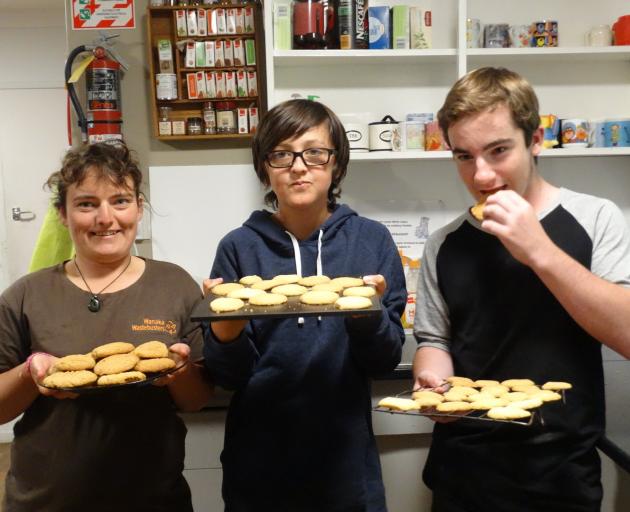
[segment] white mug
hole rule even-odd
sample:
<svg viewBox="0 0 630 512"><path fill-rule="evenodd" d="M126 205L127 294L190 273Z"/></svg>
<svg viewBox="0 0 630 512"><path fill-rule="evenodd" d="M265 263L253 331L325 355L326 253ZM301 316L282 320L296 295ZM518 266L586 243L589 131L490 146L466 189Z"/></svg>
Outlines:
<svg viewBox="0 0 630 512"><path fill-rule="evenodd" d="M391 116L387 115L380 121L369 123L369 138L370 142L369 147L370 151L392 151L392 132L397 123Z"/></svg>

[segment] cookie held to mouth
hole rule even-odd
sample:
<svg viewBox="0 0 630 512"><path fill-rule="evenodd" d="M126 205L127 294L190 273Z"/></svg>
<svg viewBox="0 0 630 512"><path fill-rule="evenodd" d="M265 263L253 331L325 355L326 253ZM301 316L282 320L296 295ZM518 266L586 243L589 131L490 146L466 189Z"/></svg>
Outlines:
<svg viewBox="0 0 630 512"><path fill-rule="evenodd" d="M478 221L482 221L484 217L483 213L486 203L485 199L484 201L476 204L472 207L470 208L470 212L474 218L478 220Z"/></svg>

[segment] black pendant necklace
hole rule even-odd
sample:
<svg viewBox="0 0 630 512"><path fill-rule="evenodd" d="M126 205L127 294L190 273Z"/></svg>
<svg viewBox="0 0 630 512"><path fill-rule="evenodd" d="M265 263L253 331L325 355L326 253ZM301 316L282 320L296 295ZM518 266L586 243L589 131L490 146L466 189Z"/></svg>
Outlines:
<svg viewBox="0 0 630 512"><path fill-rule="evenodd" d="M128 262L121 272L108 284L102 289L96 293L92 292L92 291L84 277L76 261L76 255L74 259L74 264L83 282L87 288L91 296L87 307L91 312L95 313L101 310L101 301L99 295L102 293L118 279L127 270L130 265L132 257L130 256Z"/></svg>

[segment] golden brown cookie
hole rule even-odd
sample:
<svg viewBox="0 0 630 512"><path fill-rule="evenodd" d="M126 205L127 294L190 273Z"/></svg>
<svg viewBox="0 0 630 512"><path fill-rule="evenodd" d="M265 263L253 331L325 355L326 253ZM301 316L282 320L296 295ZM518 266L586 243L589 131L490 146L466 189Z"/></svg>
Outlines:
<svg viewBox="0 0 630 512"><path fill-rule="evenodd" d="M169 358L157 358L153 359L145 359L141 360L136 364L134 369L139 372L146 373L154 373L166 371L171 369L175 367L176 365L175 361Z"/></svg>
<svg viewBox="0 0 630 512"><path fill-rule="evenodd" d="M516 378L518 379L508 379L501 382L501 385L511 388L515 386L532 386L536 384L530 379L520 378Z"/></svg>
<svg viewBox="0 0 630 512"><path fill-rule="evenodd" d="M348 277L338 277L331 280L332 283L335 283L340 285L344 288L363 286L364 282L362 278Z"/></svg>
<svg viewBox="0 0 630 512"><path fill-rule="evenodd" d="M498 397L509 392L510 391L509 387L499 384L500 385L486 386L481 388L481 391L484 392L491 394Z"/></svg>
<svg viewBox="0 0 630 512"><path fill-rule="evenodd" d="M141 358L148 358L167 357L169 352L168 348L166 344L160 341L148 341L138 346L134 349L134 353Z"/></svg>
<svg viewBox="0 0 630 512"><path fill-rule="evenodd" d="M572 388L572 384L571 384L567 382L557 381L550 381L543 384L542 389L545 390L549 390L556 391L570 389Z"/></svg>
<svg viewBox="0 0 630 512"><path fill-rule="evenodd" d="M378 406L401 411L416 410L420 410L420 404L414 400L396 397L387 397L379 400Z"/></svg>
<svg viewBox="0 0 630 512"><path fill-rule="evenodd" d="M312 287L311 291L331 291L336 293L340 293L343 289L343 287L341 284L337 283L328 282L328 283L317 284Z"/></svg>
<svg viewBox="0 0 630 512"><path fill-rule="evenodd" d="M336 300L335 305L338 309L347 310L355 310L364 309L372 307L372 302L370 298L357 296L348 296L342 297Z"/></svg>
<svg viewBox="0 0 630 512"><path fill-rule="evenodd" d="M511 402L509 405L513 407L517 407L518 408L527 410L539 407L541 406L543 402L540 398L528 398L523 400Z"/></svg>
<svg viewBox="0 0 630 512"><path fill-rule="evenodd" d="M528 394L522 391L512 391L501 395L501 399L502 398L510 402L521 401L521 400L525 400L530 397L529 396Z"/></svg>
<svg viewBox="0 0 630 512"><path fill-rule="evenodd" d="M484 201L476 204L472 207L470 208L470 212L473 217L479 221L483 221L483 214L485 206L485 199Z"/></svg>
<svg viewBox="0 0 630 512"><path fill-rule="evenodd" d="M146 380L146 376L144 373L137 371L130 371L116 374L104 375L98 378L97 385L102 386L116 385L125 384L133 382L137 382Z"/></svg>
<svg viewBox="0 0 630 512"><path fill-rule="evenodd" d="M57 372L47 376L42 380L42 385L49 388L71 388L84 386L92 384L97 381L97 375L91 371L87 370L81 370L77 371L71 371Z"/></svg>
<svg viewBox="0 0 630 512"><path fill-rule="evenodd" d="M265 293L264 290L251 288L241 288L232 291L228 294L227 298L232 298L244 300L247 300L256 295L263 293Z"/></svg>
<svg viewBox="0 0 630 512"><path fill-rule="evenodd" d="M469 402L459 401L444 401L436 406L437 411L442 412L454 412L467 411L471 410L471 405Z"/></svg>
<svg viewBox="0 0 630 512"><path fill-rule="evenodd" d="M296 274L282 274L274 277L273 280L274 280L280 284L291 284L299 282L300 276Z"/></svg>
<svg viewBox="0 0 630 512"><path fill-rule="evenodd" d="M222 283L215 286L210 290L213 294L221 296L226 296L232 291L238 289L243 288L243 285L239 283Z"/></svg>
<svg viewBox="0 0 630 512"><path fill-rule="evenodd" d="M271 293L263 293L250 298L249 303L250 305L261 306L269 306L280 305L287 302L288 298L284 295Z"/></svg>
<svg viewBox="0 0 630 512"><path fill-rule="evenodd" d="M241 299L224 297L220 297L215 299L210 302L210 307L214 312L218 313L234 311L241 309L245 304Z"/></svg>
<svg viewBox="0 0 630 512"><path fill-rule="evenodd" d="M126 342L113 342L98 346L92 350L91 355L96 359L98 359L118 354L125 354L133 351L135 347L133 344Z"/></svg>
<svg viewBox="0 0 630 512"><path fill-rule="evenodd" d="M451 376L447 378L446 377L446 381L450 383L453 386L468 386L473 387L474 381L472 381L472 379L466 377L456 376Z"/></svg>
<svg viewBox="0 0 630 512"><path fill-rule="evenodd" d="M472 410L489 410L495 407L502 407L508 405L508 402L502 398L493 397L486 399L481 399L470 402Z"/></svg>
<svg viewBox="0 0 630 512"><path fill-rule="evenodd" d="M258 282L262 281L261 277L257 275L249 275L243 277L239 279L239 283L244 285L246 286L250 286L255 283Z"/></svg>
<svg viewBox="0 0 630 512"><path fill-rule="evenodd" d="M331 291L317 290L312 290L305 293L300 296L300 302L311 305L322 305L333 304L340 296L336 293Z"/></svg>
<svg viewBox="0 0 630 512"><path fill-rule="evenodd" d="M511 420L528 418L532 415L529 411L515 407L510 405L511 406L497 407L493 408L489 410L487 414L489 418L504 420Z"/></svg>
<svg viewBox="0 0 630 512"><path fill-rule="evenodd" d="M376 291L374 287L370 286L359 286L357 287L353 287L345 288L343 292L343 296L352 296L371 297L376 295Z"/></svg>
<svg viewBox="0 0 630 512"><path fill-rule="evenodd" d="M473 387L480 388L487 386L499 385L500 383L499 381L495 380L484 379L481 379L474 381Z"/></svg>
<svg viewBox="0 0 630 512"><path fill-rule="evenodd" d="M250 288L256 289L260 289L264 291L270 290L272 288L279 285L284 284L279 281L274 279L269 279L271 280L264 280L256 282L250 286L252 287Z"/></svg>
<svg viewBox="0 0 630 512"><path fill-rule="evenodd" d="M139 357L132 353L126 354L117 354L103 358L94 366L94 372L98 375L106 375L125 372L134 368L139 361Z"/></svg>
<svg viewBox="0 0 630 512"><path fill-rule="evenodd" d="M539 398L544 402L548 402L560 400L562 398L561 394L551 390L541 390L536 393L531 395L530 394L530 398Z"/></svg>
<svg viewBox="0 0 630 512"><path fill-rule="evenodd" d="M293 296L299 296L303 294L309 290L305 287L295 283L291 284L285 284L277 286L272 288L271 293L283 295L288 296L286 297Z"/></svg>
<svg viewBox="0 0 630 512"><path fill-rule="evenodd" d="M301 286L311 287L316 285L330 282L332 280L328 276L322 275L314 275L300 278L298 282Z"/></svg>
<svg viewBox="0 0 630 512"><path fill-rule="evenodd" d="M73 354L61 358L54 363L54 369L57 371L70 371L89 370L93 368L95 364L94 358L88 354Z"/></svg>

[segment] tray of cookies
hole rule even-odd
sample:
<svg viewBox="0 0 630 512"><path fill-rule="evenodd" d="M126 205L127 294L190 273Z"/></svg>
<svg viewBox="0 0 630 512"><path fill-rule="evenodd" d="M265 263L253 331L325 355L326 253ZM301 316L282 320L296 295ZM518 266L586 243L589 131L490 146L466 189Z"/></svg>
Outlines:
<svg viewBox="0 0 630 512"><path fill-rule="evenodd" d="M113 342L98 346L87 354L72 354L57 359L50 368L47 374L39 384L44 387L51 389L74 392L79 394L97 392L113 388L142 386L150 383L182 367L186 363L178 354L169 350L165 343L158 341L149 341L137 346L127 342Z"/></svg>
<svg viewBox="0 0 630 512"><path fill-rule="evenodd" d="M258 276L245 276L237 282L222 283L213 287L203 301L196 306L191 315L193 321L213 321L260 318L271 318L337 315L369 315L378 314L381 310L381 302L373 286L368 285L359 277L340 277L332 278L322 275L303 277L296 275L278 275L268 279L264 279Z"/></svg>
<svg viewBox="0 0 630 512"><path fill-rule="evenodd" d="M550 381L540 385L535 384L531 379L483 380L474 381L466 377L453 376L448 378L441 387L447 388L444 393L435 392L435 388L403 391L397 395L383 398L373 410L380 412L433 417L446 417L497 422L505 422L528 426L535 423L544 424L542 410L546 404L553 402L564 403L566 391L572 388L570 382Z"/></svg>

